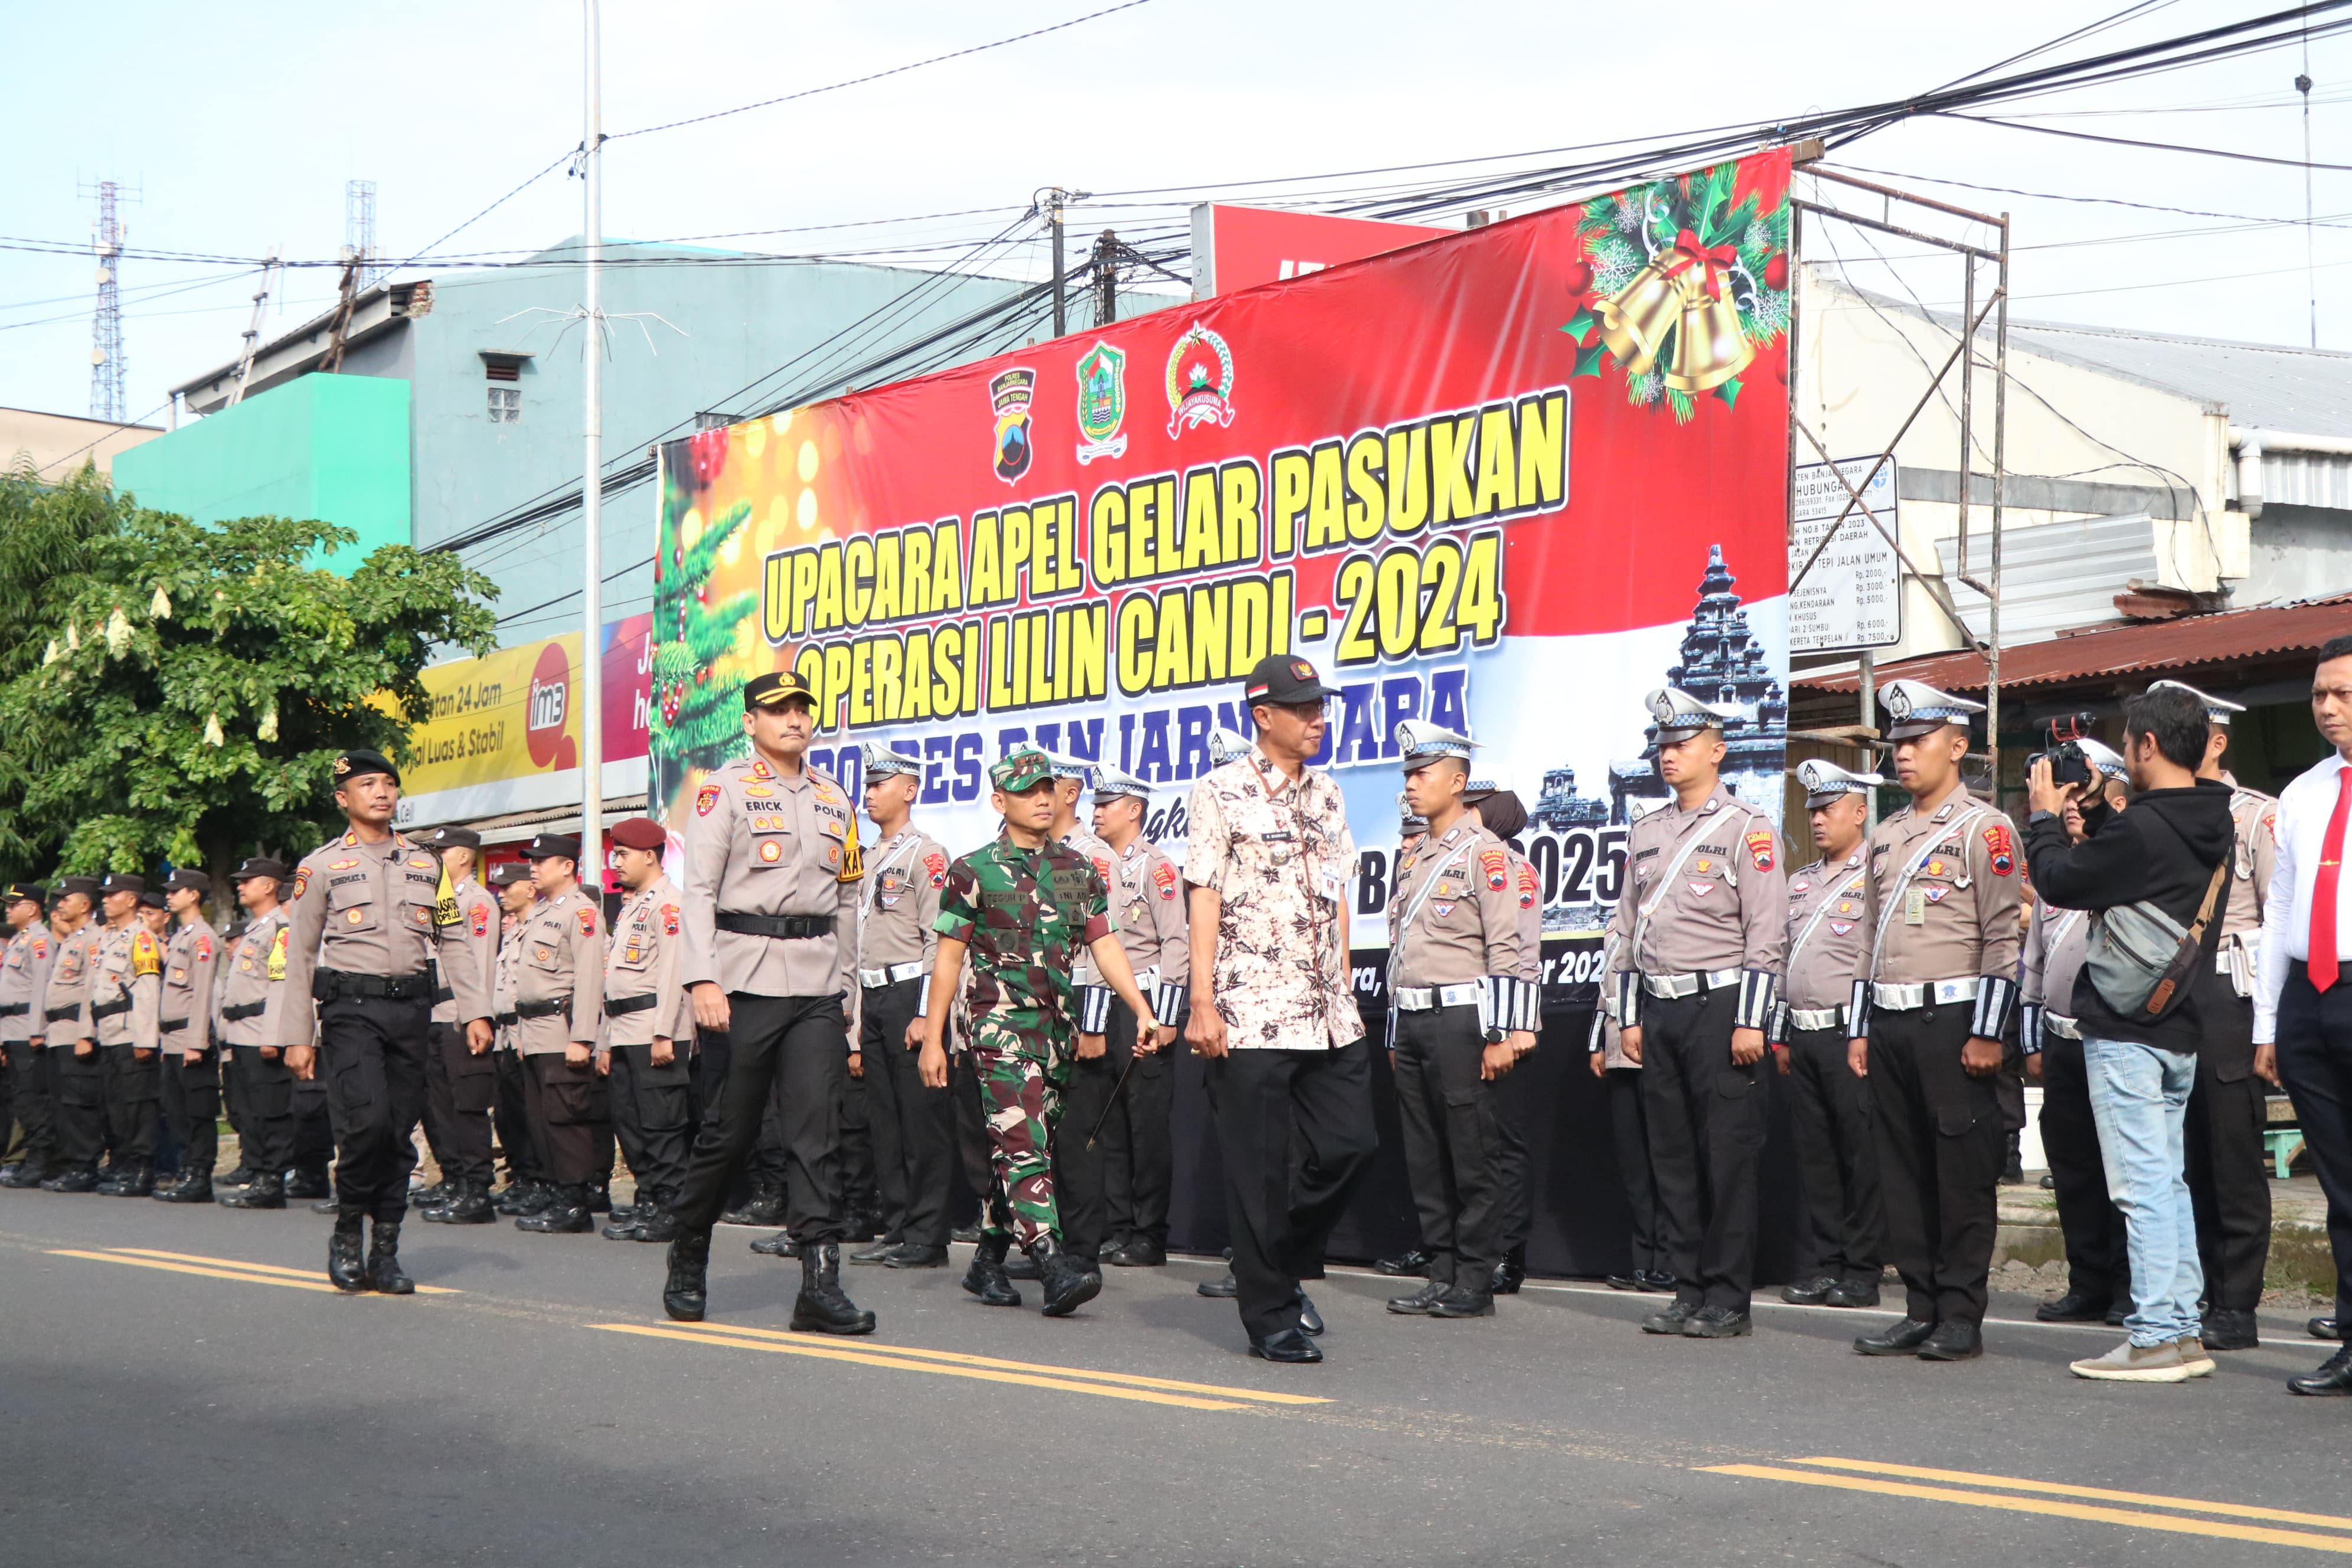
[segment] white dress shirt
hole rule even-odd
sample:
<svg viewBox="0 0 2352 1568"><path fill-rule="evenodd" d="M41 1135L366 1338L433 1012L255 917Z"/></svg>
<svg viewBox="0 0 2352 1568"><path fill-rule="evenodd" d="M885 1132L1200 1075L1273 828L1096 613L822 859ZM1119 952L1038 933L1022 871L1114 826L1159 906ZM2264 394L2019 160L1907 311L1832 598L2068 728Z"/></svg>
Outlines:
<svg viewBox="0 0 2352 1568"><path fill-rule="evenodd" d="M2329 756L2290 783L2281 795L2277 815L2278 843L2275 867L2264 907L2262 944L2255 995L2253 1038L2257 1044L2275 1043L2277 1008L2291 961L2307 961L2313 894L2324 839L2342 786L2338 780L2348 765L2341 754ZM2337 957L2345 963L2346 979L2338 984L2352 984L2352 874L2338 873L2336 921Z"/></svg>

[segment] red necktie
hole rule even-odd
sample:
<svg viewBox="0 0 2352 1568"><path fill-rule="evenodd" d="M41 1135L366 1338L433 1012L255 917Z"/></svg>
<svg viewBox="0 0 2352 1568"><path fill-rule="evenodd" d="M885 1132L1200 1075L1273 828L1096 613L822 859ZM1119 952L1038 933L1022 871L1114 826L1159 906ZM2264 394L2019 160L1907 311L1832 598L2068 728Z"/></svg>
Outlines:
<svg viewBox="0 0 2352 1568"><path fill-rule="evenodd" d="M2352 815L2352 765L2339 771L2339 793L2322 845L2314 889L2307 965L2308 973L2316 991L2326 992L2338 979L2338 952L2336 921L2339 881L2347 832L2347 815Z"/></svg>

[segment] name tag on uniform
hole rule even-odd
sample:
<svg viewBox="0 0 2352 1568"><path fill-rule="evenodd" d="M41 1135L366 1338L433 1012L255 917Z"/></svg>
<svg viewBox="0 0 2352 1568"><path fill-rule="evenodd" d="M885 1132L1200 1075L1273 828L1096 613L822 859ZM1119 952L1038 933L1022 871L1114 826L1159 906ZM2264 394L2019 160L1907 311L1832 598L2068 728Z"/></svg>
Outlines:
<svg viewBox="0 0 2352 1568"><path fill-rule="evenodd" d="M1925 926L1927 903L1927 889L1916 886L1906 889L1905 917L1905 923L1909 926Z"/></svg>
<svg viewBox="0 0 2352 1568"><path fill-rule="evenodd" d="M1286 843L1293 842L1296 837L1292 831L1286 829L1268 831L1262 836L1263 841L1269 843Z"/></svg>

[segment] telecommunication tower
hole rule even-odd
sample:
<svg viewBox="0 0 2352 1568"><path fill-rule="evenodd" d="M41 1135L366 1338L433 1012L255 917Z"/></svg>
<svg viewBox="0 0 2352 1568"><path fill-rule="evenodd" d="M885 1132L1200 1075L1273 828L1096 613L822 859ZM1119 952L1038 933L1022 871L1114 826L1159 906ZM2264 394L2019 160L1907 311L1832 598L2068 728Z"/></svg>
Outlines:
<svg viewBox="0 0 2352 1568"><path fill-rule="evenodd" d="M351 179L346 184L346 230L344 247L346 258L359 262L357 287L364 290L385 274L377 250L375 204L377 186L373 180Z"/></svg>
<svg viewBox="0 0 2352 1568"><path fill-rule="evenodd" d="M81 195L95 197L100 210L93 226L93 250L97 259L97 297L93 321L89 413L91 417L119 424L127 420L126 365L120 300L120 266L127 230L118 216L121 202L138 200L137 190L123 191L114 180L104 180L81 185Z"/></svg>

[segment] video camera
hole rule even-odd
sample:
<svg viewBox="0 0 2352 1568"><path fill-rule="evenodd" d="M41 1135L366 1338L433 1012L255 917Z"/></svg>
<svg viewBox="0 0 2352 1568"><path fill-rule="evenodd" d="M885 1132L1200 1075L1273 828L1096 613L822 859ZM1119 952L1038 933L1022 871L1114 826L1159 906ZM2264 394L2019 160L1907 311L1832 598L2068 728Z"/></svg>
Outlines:
<svg viewBox="0 0 2352 1568"><path fill-rule="evenodd" d="M2031 754L2027 760L2028 770L2044 755L2052 759L2053 782L2060 784L2088 784L2095 772L2079 742L2091 735L2095 717L2090 713L2078 712L2056 716L2044 721L2048 750Z"/></svg>

